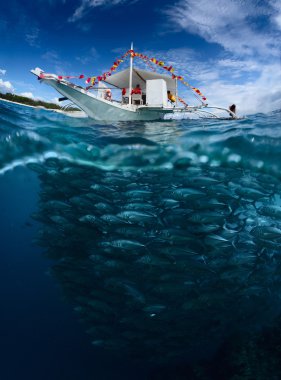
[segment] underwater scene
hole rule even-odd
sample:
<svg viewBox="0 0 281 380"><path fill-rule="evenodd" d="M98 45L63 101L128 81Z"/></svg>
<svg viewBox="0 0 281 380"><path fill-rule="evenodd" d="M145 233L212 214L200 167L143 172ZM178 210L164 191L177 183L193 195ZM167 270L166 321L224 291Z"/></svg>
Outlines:
<svg viewBox="0 0 281 380"><path fill-rule="evenodd" d="M0 167L1 253L0 257L1 299L1 379L51 379L55 380L122 379L199 379L261 380L281 379L281 113L258 114L239 120L174 120L154 122L121 122L110 124L100 124L88 118L73 118L52 112L6 103L0 103L0 126L1 136Z"/></svg>

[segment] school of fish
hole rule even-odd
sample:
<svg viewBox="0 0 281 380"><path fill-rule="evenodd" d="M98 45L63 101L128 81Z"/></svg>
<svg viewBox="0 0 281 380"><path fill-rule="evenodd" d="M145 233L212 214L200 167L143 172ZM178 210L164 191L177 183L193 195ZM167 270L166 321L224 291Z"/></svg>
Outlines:
<svg viewBox="0 0 281 380"><path fill-rule="evenodd" d="M72 303L75 311L83 322L94 346L127 353L133 358L160 362L195 356L203 356L217 347L226 336L237 331L269 323L280 312L281 276L281 179L272 174L235 165L235 159L212 166L193 157L177 157L170 166L162 163L161 155L153 145L147 147L138 155L140 144L109 145L103 156L115 164L121 156L124 167L90 167L81 163L70 163L67 159L49 158L43 163L29 163L30 169L38 173L41 185L38 211L31 216L41 224L36 241L54 262L50 271L60 284L67 300Z"/></svg>

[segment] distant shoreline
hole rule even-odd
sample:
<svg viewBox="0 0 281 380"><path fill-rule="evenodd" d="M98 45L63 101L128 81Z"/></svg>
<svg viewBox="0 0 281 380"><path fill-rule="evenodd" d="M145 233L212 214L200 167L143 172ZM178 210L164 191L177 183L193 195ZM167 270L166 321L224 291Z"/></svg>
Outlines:
<svg viewBox="0 0 281 380"><path fill-rule="evenodd" d="M1 98L0 97L0 101L2 101L15 104L26 106L26 107L37 108L49 110L51 109L48 109L42 106L35 106L29 105L22 103L16 102L9 100ZM52 108L51 110L53 110Z"/></svg>
<svg viewBox="0 0 281 380"><path fill-rule="evenodd" d="M85 111L64 111L60 109L57 109L47 108L43 106L37 106L29 105L22 103L16 102L9 100L1 98L0 97L0 101L2 101L10 103L19 105L36 109L40 109L44 110L49 111L60 113L68 116L75 117L87 117L87 115L83 112Z"/></svg>

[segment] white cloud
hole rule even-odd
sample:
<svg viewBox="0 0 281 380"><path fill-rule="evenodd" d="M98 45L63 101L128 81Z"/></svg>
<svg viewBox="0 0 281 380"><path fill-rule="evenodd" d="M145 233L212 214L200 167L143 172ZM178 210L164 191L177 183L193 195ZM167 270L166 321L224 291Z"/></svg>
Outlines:
<svg viewBox="0 0 281 380"><path fill-rule="evenodd" d="M79 20L85 16L92 8L101 7L112 6L121 4L126 2L133 3L136 1L134 0L133 1L127 0L82 0L82 2L80 6L75 10L74 14L70 17L68 21L73 22Z"/></svg>
<svg viewBox="0 0 281 380"><path fill-rule="evenodd" d="M281 72L279 63L257 64L253 65L251 61L244 61L218 60L220 59L207 62L203 64L198 64L196 71L196 75L192 75L194 78L191 83L199 87L203 94L207 97L209 105L214 105L227 107L234 102L237 106L240 115L261 112L267 112L281 108ZM213 78L209 75L211 71Z"/></svg>
<svg viewBox="0 0 281 380"><path fill-rule="evenodd" d="M25 92L18 94L21 96L27 97L32 99L36 99L35 98L32 92Z"/></svg>
<svg viewBox="0 0 281 380"><path fill-rule="evenodd" d="M223 49L219 56L203 60L199 55L190 56L183 51L180 55L176 50L170 52L179 74L183 75L192 85L198 86L208 99L209 105L220 105L226 107L236 102L239 114L246 114L260 112L266 112L281 108L281 80L280 55L281 39L280 35L281 25L281 0L270 0L266 2L255 0L179 0L174 6L170 6L164 11L168 17L168 22L175 27L177 32L184 30L189 33L197 35L205 39L207 43L215 43L220 45Z"/></svg>
<svg viewBox="0 0 281 380"><path fill-rule="evenodd" d="M281 13L279 14L275 17L275 21L281 31Z"/></svg>
<svg viewBox="0 0 281 380"><path fill-rule="evenodd" d="M6 74L6 70L2 69L0 69L0 75L5 75Z"/></svg>
<svg viewBox="0 0 281 380"><path fill-rule="evenodd" d="M32 92L28 91L20 93L19 94L17 93L19 96L23 96L29 98L33 100L40 101L49 101L44 98L45 97L39 96L35 96Z"/></svg>
<svg viewBox="0 0 281 380"><path fill-rule="evenodd" d="M231 104L236 103L239 115L250 114L258 112L266 112L281 108L281 72L279 62L274 62L262 63L252 58L239 58L230 54L206 60L202 60L199 54L189 49L173 49L166 51L144 51L143 53L151 57L163 60L166 64L171 65L175 68L175 74L183 76L186 81L192 86L199 88L206 97L209 105L221 106L227 108ZM193 94L187 87L179 84L179 96L183 97L189 104L193 105L198 103ZM162 70L158 72L166 73ZM139 66L138 62L135 63Z"/></svg>
<svg viewBox="0 0 281 380"><path fill-rule="evenodd" d="M14 88L12 84L10 83L12 82L6 81L2 81L4 80L0 79L0 92L4 93L9 92L14 92Z"/></svg>
<svg viewBox="0 0 281 380"><path fill-rule="evenodd" d="M280 0L270 0L270 3L274 11L272 14L272 18L271 16L272 21L279 30L281 30L281 4Z"/></svg>
<svg viewBox="0 0 281 380"><path fill-rule="evenodd" d="M220 67L243 71L248 71L248 72L257 70L259 66L258 65L256 61L252 60L245 60L243 61L232 58L227 58L223 59L219 59L218 62L217 62Z"/></svg>
<svg viewBox="0 0 281 380"><path fill-rule="evenodd" d="M165 10L171 23L178 28L200 36L208 42L216 43L220 45L227 51L242 55L252 55L257 54L262 55L279 56L280 52L280 39L276 38L276 31L273 29L259 30L256 24L256 20L261 17L271 18L274 12L273 6L267 5L257 0L234 0L230 1L222 0L180 0L179 2ZM276 0L270 0L272 4Z"/></svg>
<svg viewBox="0 0 281 380"><path fill-rule="evenodd" d="M48 101L50 102L61 106L61 102L60 102L58 97L54 97L56 98L52 98L52 99Z"/></svg>
<svg viewBox="0 0 281 380"><path fill-rule="evenodd" d="M228 106L230 104L234 103L237 105L239 114L248 114L260 112L267 112L281 108L281 72L278 64L268 65L260 68L260 71L253 80L248 80L239 84L232 83L224 79L225 80L214 81L203 86L201 90L206 90L206 94L209 96L208 99L210 105L212 104Z"/></svg>

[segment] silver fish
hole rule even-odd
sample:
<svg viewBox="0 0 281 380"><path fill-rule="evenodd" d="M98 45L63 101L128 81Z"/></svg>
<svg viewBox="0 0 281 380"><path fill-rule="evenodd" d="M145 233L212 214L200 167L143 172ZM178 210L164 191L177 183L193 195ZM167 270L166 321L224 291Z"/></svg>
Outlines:
<svg viewBox="0 0 281 380"><path fill-rule="evenodd" d="M145 190L132 190L125 192L125 196L128 198L132 199L145 200L150 199L153 194L153 192ZM138 185L137 186L138 188Z"/></svg>
<svg viewBox="0 0 281 380"><path fill-rule="evenodd" d="M101 219L102 220L110 225L120 225L124 223L124 221L119 217L112 214L105 214L100 217Z"/></svg>
<svg viewBox="0 0 281 380"><path fill-rule="evenodd" d="M81 223L83 223L95 226L101 228L99 229L103 229L105 225L103 221L99 218L94 215L88 214L83 216L78 219Z"/></svg>
<svg viewBox="0 0 281 380"><path fill-rule="evenodd" d="M187 220L193 223L204 224L212 223L216 223L222 225L224 224L226 216L222 214L217 212L211 211L209 212L195 212L191 214L191 215L187 217Z"/></svg>
<svg viewBox="0 0 281 380"><path fill-rule="evenodd" d="M235 191L235 193L244 199L248 200L255 201L268 196L268 194L267 194L255 189L249 188L238 187Z"/></svg>
<svg viewBox="0 0 281 380"><path fill-rule="evenodd" d="M176 200L182 201L191 200L196 200L204 197L206 194L202 191L190 188L180 188L170 192L170 197Z"/></svg>
<svg viewBox="0 0 281 380"><path fill-rule="evenodd" d="M134 202L136 203L129 203L123 206L122 205L122 209L127 210L147 211L152 212L156 212L157 210L157 208L153 205L149 203L140 203Z"/></svg>
<svg viewBox="0 0 281 380"><path fill-rule="evenodd" d="M280 206L268 205L267 206L263 206L258 209L259 214L266 216L267 216L279 219L281 218L281 208Z"/></svg>
<svg viewBox="0 0 281 380"><path fill-rule="evenodd" d="M95 191L95 192L99 194L112 195L115 191L116 190L110 187L98 184L93 184L95 185L91 185L90 188Z"/></svg>
<svg viewBox="0 0 281 380"><path fill-rule="evenodd" d="M269 240L273 239L274 240L281 239L281 229L275 227L267 226L256 226L258 227L254 227L250 232L254 237L261 239Z"/></svg>
<svg viewBox="0 0 281 380"><path fill-rule="evenodd" d="M119 234L128 238L136 238L140 237L149 236L149 234L147 230L143 227L137 226L126 226L118 228L114 231Z"/></svg>
<svg viewBox="0 0 281 380"><path fill-rule="evenodd" d="M136 211L132 211L128 210L127 211L123 211L117 214L117 216L128 223L137 223L135 224L144 223L152 223L156 219L155 215L148 213Z"/></svg>
<svg viewBox="0 0 281 380"><path fill-rule="evenodd" d="M65 202L57 200L51 200L45 203L45 204L49 210L51 207L52 209L63 210L69 210L71 207L71 205Z"/></svg>
<svg viewBox="0 0 281 380"><path fill-rule="evenodd" d="M101 243L105 246L121 249L128 250L132 250L141 249L145 247L145 245L137 241L122 239L119 239L111 241Z"/></svg>
<svg viewBox="0 0 281 380"><path fill-rule="evenodd" d="M94 205L95 209L96 209L101 212L111 213L114 212L114 208L108 203L104 202L99 202L95 204Z"/></svg>

